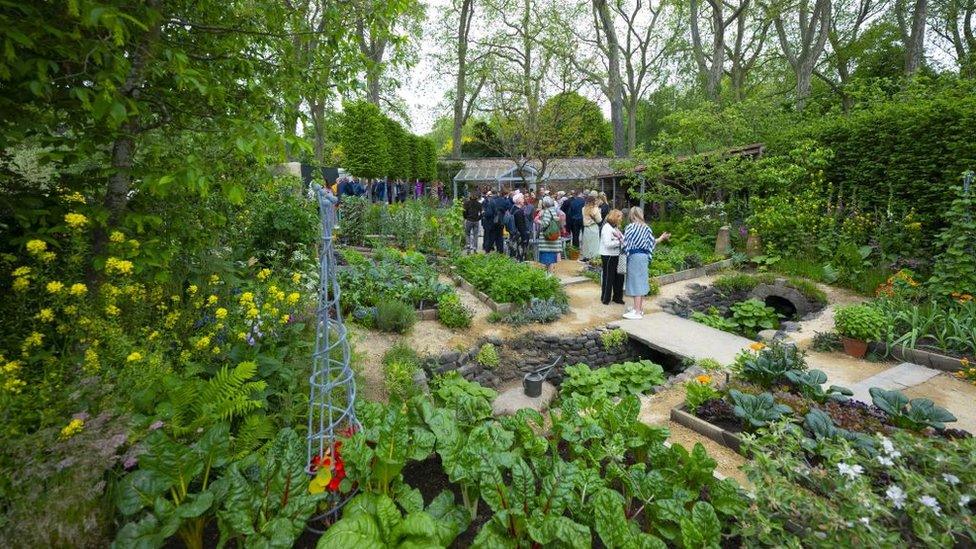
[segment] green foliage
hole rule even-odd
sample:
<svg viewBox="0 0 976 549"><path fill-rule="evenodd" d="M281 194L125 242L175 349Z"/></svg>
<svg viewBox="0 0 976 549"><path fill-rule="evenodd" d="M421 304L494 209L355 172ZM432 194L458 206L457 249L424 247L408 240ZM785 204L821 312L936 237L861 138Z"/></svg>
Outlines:
<svg viewBox="0 0 976 549"><path fill-rule="evenodd" d="M416 311L412 305L392 299L382 299L376 307L376 328L381 331L393 333L404 334L410 331L417 320L417 316Z"/></svg>
<svg viewBox="0 0 976 549"><path fill-rule="evenodd" d="M606 397L645 393L655 386L663 384L665 380L662 367L647 360L636 362L628 362L611 365L593 370L583 363L565 367L564 379L560 388L563 395L576 395Z"/></svg>
<svg viewBox="0 0 976 549"><path fill-rule="evenodd" d="M806 371L792 370L785 373L786 378L798 388L800 393L805 397L820 404L824 404L829 400L846 401L848 397L853 396L853 392L846 388L835 385L831 385L827 390L823 389L822 385L827 382L827 375L820 370L813 369Z"/></svg>
<svg viewBox="0 0 976 549"><path fill-rule="evenodd" d="M730 309L732 313L732 320L737 326L739 330L748 337L755 337L758 332L762 330L779 328L779 319L774 309L765 305L760 301L756 299L750 299L732 305Z"/></svg>
<svg viewBox="0 0 976 549"><path fill-rule="evenodd" d="M517 326L533 323L538 323L547 324L555 321L564 315L569 312L568 299L560 288L557 292L557 297L542 299L532 297L528 304L507 315L503 319L504 322Z"/></svg>
<svg viewBox="0 0 976 549"><path fill-rule="evenodd" d="M475 358L476 362L486 368L493 369L500 365L500 358L497 348L492 343L485 343L480 348Z"/></svg>
<svg viewBox="0 0 976 549"><path fill-rule="evenodd" d="M497 303L529 303L533 297L541 300L558 296L560 286L558 278L548 276L545 271L531 266L526 263L521 263L501 254L493 253L491 254L474 254L458 257L454 263L461 276Z"/></svg>
<svg viewBox="0 0 976 549"><path fill-rule="evenodd" d="M874 405L886 413L892 424L901 428L916 431L929 427L936 429L944 429L946 422L954 422L958 419L947 410L934 404L929 398L918 398L910 399L898 390L886 390L875 387L869 390Z"/></svg>
<svg viewBox="0 0 976 549"><path fill-rule="evenodd" d="M461 303L460 297L454 292L442 294L437 300L438 320L447 327L452 329L467 328L471 325L473 314L471 310Z"/></svg>
<svg viewBox="0 0 976 549"><path fill-rule="evenodd" d="M342 152L344 167L354 176L370 179L381 177L387 174L391 166L391 152L387 137L386 119L377 106L364 100L343 103L343 110L339 125L338 138Z"/></svg>
<svg viewBox="0 0 976 549"><path fill-rule="evenodd" d="M394 300L407 303L413 308L428 307L437 301L441 296L451 293L450 287L438 281L438 273L427 261L426 257L416 252L402 252L389 248L380 248L374 253L373 260L364 260L360 254L341 252L348 266L340 269L338 275L343 305L346 310L354 310L359 307L369 307L376 306L385 301Z"/></svg>
<svg viewBox="0 0 976 549"><path fill-rule="evenodd" d="M396 342L383 356L382 361L385 385L388 397L401 401L405 401L416 392L413 377L420 367L419 358L416 352L404 342Z"/></svg>
<svg viewBox="0 0 976 549"><path fill-rule="evenodd" d="M811 343L810 348L818 352L832 352L842 350L842 342L839 335L835 332L815 332L814 337Z"/></svg>
<svg viewBox="0 0 976 549"><path fill-rule="evenodd" d="M943 353L958 356L976 356L976 336L973 329L976 324L976 300L966 300L952 301L943 299L919 302L896 297L877 299L873 305L882 312L886 320L886 338L888 343L905 346L909 348L934 347Z"/></svg>
<svg viewBox="0 0 976 549"><path fill-rule="evenodd" d="M342 196L342 204L339 215L339 224L337 232L342 240L349 244L357 246L363 246L366 241L366 236L368 231L367 218L367 212L370 207L369 201L365 196L361 197L357 196Z"/></svg>
<svg viewBox="0 0 976 549"><path fill-rule="evenodd" d="M217 517L222 543L233 541L248 546L291 547L306 528L306 518L314 513L321 497L308 493L309 477L305 471L306 448L303 439L290 428L279 433L264 454L252 454L242 461L230 464L222 482L226 482L226 493L217 512Z"/></svg>
<svg viewBox="0 0 976 549"><path fill-rule="evenodd" d="M971 463L972 452L976 451L976 438L953 440L900 432L869 437L876 449L870 450L842 436L819 436L813 441L791 423L784 422L772 426L746 442L744 448L753 458L743 467L754 487L753 505L742 511L734 528L738 534L758 545L824 548L859 543L875 546L951 546L959 541L976 539L976 531L968 521L970 507L962 505L965 489L976 481ZM854 530L846 525L859 522L862 526Z"/></svg>
<svg viewBox="0 0 976 549"><path fill-rule="evenodd" d="M744 273L727 273L717 278L713 283L714 286L727 294L732 294L740 292L749 292L762 282L760 277Z"/></svg>
<svg viewBox="0 0 976 549"><path fill-rule="evenodd" d="M708 314L697 311L693 311L691 317L692 320L717 329L730 332L736 332L738 328L738 324L734 321L721 316L717 314Z"/></svg>
<svg viewBox="0 0 976 549"><path fill-rule="evenodd" d="M455 371L451 371L443 375L436 377L433 383L434 388L433 394L438 405L455 410L457 414L457 420L463 424L470 425L492 417L492 410L491 403L498 395L494 390L466 380Z"/></svg>
<svg viewBox="0 0 976 549"><path fill-rule="evenodd" d="M575 92L570 91L551 96L542 106L539 114L541 126L552 129L552 134L545 137L547 153L554 157L603 156L612 148L610 124L605 120L599 105Z"/></svg>
<svg viewBox="0 0 976 549"><path fill-rule="evenodd" d="M772 422L779 420L784 414L791 414L793 409L784 405L775 403L772 394L766 393L755 395L745 394L737 390L733 389L729 391L729 395L734 404L733 410L736 417L740 418L744 424L754 429L765 426Z"/></svg>
<svg viewBox="0 0 976 549"><path fill-rule="evenodd" d="M355 549L363 547L383 547L398 548L421 547L447 547L467 526L466 515L455 506L450 492L442 491L427 508L409 511L404 515L397 504L388 495L366 493L358 495L346 504L343 510L342 519L330 526L316 546L323 549Z"/></svg>
<svg viewBox="0 0 976 549"><path fill-rule="evenodd" d="M835 328L843 336L864 341L878 341L884 332L886 325L886 320L883 314L876 308L870 305L855 304L836 308L835 314Z"/></svg>
<svg viewBox="0 0 976 549"><path fill-rule="evenodd" d="M967 193L962 187L955 187L955 198L945 216L946 228L941 231L937 241L940 252L936 257L932 276L927 283L935 295L957 297L963 294L976 295L976 213L976 188L970 188ZM972 179L972 171L967 176Z"/></svg>
<svg viewBox="0 0 976 549"><path fill-rule="evenodd" d="M786 373L792 371L806 371L806 365L803 353L791 345L785 345L778 341L774 341L767 346L763 346L758 351L744 350L737 356L734 368L738 375L745 380L767 389L786 380Z"/></svg>
<svg viewBox="0 0 976 549"><path fill-rule="evenodd" d="M286 184L276 187L269 191L262 191L254 194L249 200L249 204L252 209L254 218L249 229L251 240L250 252L267 264L275 260L290 263L297 250L307 250L317 242L319 229L317 207L314 202L305 200L297 193L301 185L296 181L287 180Z"/></svg>
<svg viewBox="0 0 976 549"><path fill-rule="evenodd" d="M717 360L709 358L704 358L696 361L696 365L700 368L706 372L710 372L715 371L722 369L722 364L717 361Z"/></svg>
<svg viewBox="0 0 976 549"><path fill-rule="evenodd" d="M617 327L616 329L605 331L600 336L602 346L605 351L612 352L621 348L629 339L629 337L625 331Z"/></svg>
<svg viewBox="0 0 976 549"><path fill-rule="evenodd" d="M696 380L691 380L685 385L686 393L685 402L689 410L693 413L697 412L700 406L706 402L720 397L721 393L710 385L710 383L703 383Z"/></svg>

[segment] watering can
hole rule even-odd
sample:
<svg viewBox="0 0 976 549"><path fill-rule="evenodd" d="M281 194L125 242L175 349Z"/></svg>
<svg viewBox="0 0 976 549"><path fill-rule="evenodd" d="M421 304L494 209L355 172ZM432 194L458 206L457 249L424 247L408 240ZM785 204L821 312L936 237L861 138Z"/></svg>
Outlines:
<svg viewBox="0 0 976 549"><path fill-rule="evenodd" d="M536 370L531 371L525 374L523 378L523 391L525 395L532 398L539 397L542 391L542 385L545 380L553 369L562 362L563 356L561 355L551 364Z"/></svg>

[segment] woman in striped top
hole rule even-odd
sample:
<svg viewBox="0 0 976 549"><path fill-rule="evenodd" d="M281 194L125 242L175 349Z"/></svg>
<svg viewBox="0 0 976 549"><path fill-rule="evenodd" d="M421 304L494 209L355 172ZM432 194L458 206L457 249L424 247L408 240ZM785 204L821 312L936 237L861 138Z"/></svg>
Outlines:
<svg viewBox="0 0 976 549"><path fill-rule="evenodd" d="M624 232L623 252L627 254L627 269L625 285L625 294L632 297L634 301L634 307L622 316L628 319L639 319L643 317L643 297L649 293L649 265L654 249L658 243L668 240L671 235L667 231L659 237L655 238L651 229L644 221L643 209L636 207L632 207L629 212L629 223Z"/></svg>

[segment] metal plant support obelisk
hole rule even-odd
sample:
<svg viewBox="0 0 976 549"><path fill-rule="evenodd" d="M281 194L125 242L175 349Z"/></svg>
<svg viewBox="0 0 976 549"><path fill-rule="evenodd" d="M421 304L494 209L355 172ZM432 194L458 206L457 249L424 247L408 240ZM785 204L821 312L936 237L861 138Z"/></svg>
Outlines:
<svg viewBox="0 0 976 549"><path fill-rule="evenodd" d="M318 199L321 227L321 239L319 249L319 262L320 278L317 309L316 338L310 382L306 472L314 476L312 461L316 456L336 456L335 441L341 432L348 432L359 428L354 409L356 392L354 374L350 366L350 349L347 339L347 332L342 319L340 303L340 290L337 277L333 236L336 225L336 197L316 184L311 185ZM348 498L344 499L340 493L334 492L331 509L312 519L312 523L320 523L334 517Z"/></svg>

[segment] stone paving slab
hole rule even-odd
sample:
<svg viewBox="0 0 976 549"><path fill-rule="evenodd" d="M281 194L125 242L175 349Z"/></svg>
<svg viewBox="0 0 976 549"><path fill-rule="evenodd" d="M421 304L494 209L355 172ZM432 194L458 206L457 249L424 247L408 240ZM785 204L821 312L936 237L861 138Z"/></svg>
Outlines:
<svg viewBox="0 0 976 549"><path fill-rule="evenodd" d="M895 389L901 391L919 385L940 374L941 371L911 363L905 362L865 379L849 387L854 393L853 398L868 403L872 401L869 391L873 386L888 390Z"/></svg>
<svg viewBox="0 0 976 549"><path fill-rule="evenodd" d="M624 319L609 326L622 328L630 337L643 343L656 350L685 358L697 360L708 358L713 359L724 365L733 363L737 354L754 342L743 337L713 328L697 322L664 312L645 314L643 319L633 320Z"/></svg>
<svg viewBox="0 0 976 549"><path fill-rule="evenodd" d="M591 282L591 279L583 276L574 276L570 277L561 278L560 281L562 286L567 286L571 285L584 283Z"/></svg>

